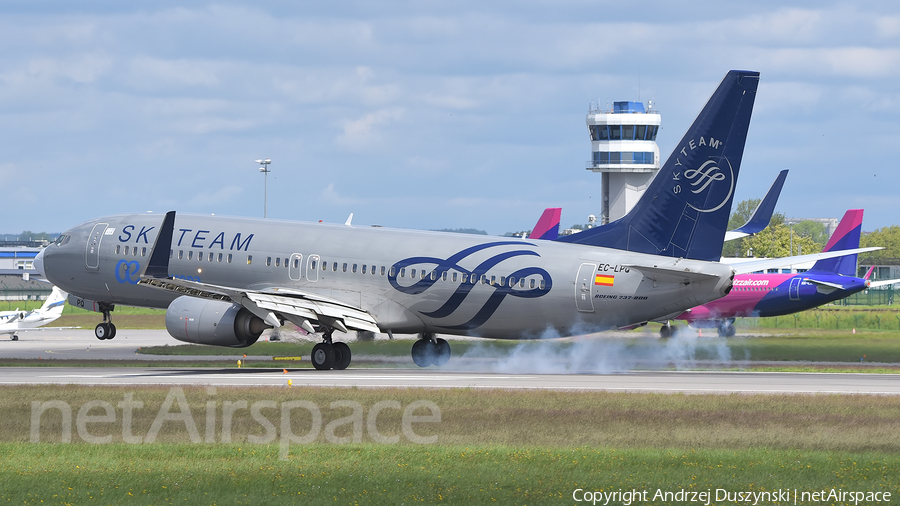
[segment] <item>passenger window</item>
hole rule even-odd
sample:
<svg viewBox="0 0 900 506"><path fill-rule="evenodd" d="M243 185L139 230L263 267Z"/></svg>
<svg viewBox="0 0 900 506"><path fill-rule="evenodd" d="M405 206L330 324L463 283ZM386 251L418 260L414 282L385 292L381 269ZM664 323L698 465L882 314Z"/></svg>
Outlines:
<svg viewBox="0 0 900 506"><path fill-rule="evenodd" d="M223 258L223 253L218 253L217 258L217 262L220 263L222 262Z"/></svg>
<svg viewBox="0 0 900 506"><path fill-rule="evenodd" d="M530 281L530 288L535 288L535 281L536 280L532 279Z"/></svg>
<svg viewBox="0 0 900 506"><path fill-rule="evenodd" d="M404 276L405 278L405 268L401 268L400 271L399 277L403 278Z"/></svg>
<svg viewBox="0 0 900 506"><path fill-rule="evenodd" d="M211 262L214 260L214 254L213 252L209 252L208 257L208 261Z"/></svg>
<svg viewBox="0 0 900 506"><path fill-rule="evenodd" d="M499 281L500 286L504 286L506 285L506 281L505 276L501 276L500 279L500 283ZM493 281L493 278L492 279Z"/></svg>
<svg viewBox="0 0 900 506"><path fill-rule="evenodd" d="M135 256L137 256L138 252L138 247L136 246L134 246L132 251L132 255Z"/></svg>
<svg viewBox="0 0 900 506"><path fill-rule="evenodd" d="M271 257L267 257L265 263L267 267L270 266L271 266Z"/></svg>
<svg viewBox="0 0 900 506"><path fill-rule="evenodd" d="M461 283L465 284L468 280L468 274L464 273L462 274L461 275Z"/></svg>
<svg viewBox="0 0 900 506"><path fill-rule="evenodd" d="M188 253L188 260L192 260L193 258L193 250L189 250Z"/></svg>
<svg viewBox="0 0 900 506"><path fill-rule="evenodd" d="M526 282L525 278L522 278L519 282L519 286L522 288L526 287L525 286L525 282Z"/></svg>
<svg viewBox="0 0 900 506"><path fill-rule="evenodd" d="M294 265L293 266L295 269L299 267L299 259L295 258L293 262ZM316 267L316 263L314 260L312 263L312 267L310 267L314 270Z"/></svg>
<svg viewBox="0 0 900 506"><path fill-rule="evenodd" d="M485 273L481 277L482 284L488 284L488 279Z"/></svg>
<svg viewBox="0 0 900 506"><path fill-rule="evenodd" d="M252 263L252 255L248 255L247 258L247 265L251 265Z"/></svg>
<svg viewBox="0 0 900 506"><path fill-rule="evenodd" d="M276 267L280 267L281 263L281 259L280 258L276 258L275 261L275 265Z"/></svg>
<svg viewBox="0 0 900 506"><path fill-rule="evenodd" d="M231 263L232 261L233 255L229 253L227 256L227 263Z"/></svg>
<svg viewBox="0 0 900 506"><path fill-rule="evenodd" d="M115 252L116 255L119 255L121 252L121 245L116 245Z"/></svg>
<svg viewBox="0 0 900 506"><path fill-rule="evenodd" d="M493 286L496 284L496 276L491 276L490 281L490 285Z"/></svg>
<svg viewBox="0 0 900 506"><path fill-rule="evenodd" d="M443 281L447 281L448 279L448 274L445 270L442 274L442 279Z"/></svg>
<svg viewBox="0 0 900 506"><path fill-rule="evenodd" d="M545 280L542 279L540 282L540 289L543 290L545 289Z"/></svg>
<svg viewBox="0 0 900 506"><path fill-rule="evenodd" d="M454 272L452 275L452 282L456 282L457 281L458 273Z"/></svg>
<svg viewBox="0 0 900 506"><path fill-rule="evenodd" d="M363 264L362 267L362 274L366 274L367 272L367 265Z"/></svg>
<svg viewBox="0 0 900 506"><path fill-rule="evenodd" d="M383 265L380 270L382 277L385 273L385 268Z"/></svg>
<svg viewBox="0 0 900 506"><path fill-rule="evenodd" d="M411 278L415 278L417 273L417 270L415 269L411 269Z"/></svg>
<svg viewBox="0 0 900 506"><path fill-rule="evenodd" d="M390 269L389 274L390 277L394 277L396 272L395 271L395 267L392 266Z"/></svg>
<svg viewBox="0 0 900 506"><path fill-rule="evenodd" d="M342 272L347 272L348 263L343 263L342 266Z"/></svg>
<svg viewBox="0 0 900 506"><path fill-rule="evenodd" d="M374 275L376 274L376 267L377 266L373 265L371 267L371 274Z"/></svg>
<svg viewBox="0 0 900 506"><path fill-rule="evenodd" d="M141 255L142 257L146 256L146 253L147 249L148 248L145 247L141 248Z"/></svg>
<svg viewBox="0 0 900 506"><path fill-rule="evenodd" d="M352 267L352 273L357 273L357 264L353 264Z"/></svg>
<svg viewBox="0 0 900 506"><path fill-rule="evenodd" d="M338 265L337 262L333 262L332 267L333 272L337 272Z"/></svg>
<svg viewBox="0 0 900 506"><path fill-rule="evenodd" d="M423 279L425 279L426 275L426 271L423 269L422 269L420 274L420 278Z"/></svg>

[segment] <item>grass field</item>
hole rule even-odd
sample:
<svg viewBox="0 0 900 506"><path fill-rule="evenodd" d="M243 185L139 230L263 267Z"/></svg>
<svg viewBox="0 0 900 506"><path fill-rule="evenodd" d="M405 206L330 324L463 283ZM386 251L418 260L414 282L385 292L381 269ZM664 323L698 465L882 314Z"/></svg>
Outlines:
<svg viewBox="0 0 900 506"><path fill-rule="evenodd" d="M0 434L0 500L13 504L81 504L85 503L190 504L399 504L403 503L528 504L572 503L573 490L647 490L651 497L657 490L772 491L779 489L900 492L900 398L879 396L839 396L687 395L415 389L232 388L96 387L17 386L4 388L5 428ZM428 401L438 408L441 419L409 424L417 436L437 438L433 443L417 444L405 436L401 411L417 401ZM61 443L65 425L60 409L47 409L35 423L32 402L44 403L55 399L71 409L71 443ZM268 431L247 409L262 400L273 406L260 411L274 429L272 442L255 444L252 439ZM322 414L318 430L308 409L290 411L285 425L282 405L294 400L306 401ZM140 445L124 443L124 400L144 403L133 410L128 435L145 439ZM225 428L225 404L248 403L231 416L230 430ZM313 436L308 443L283 444L287 433ZM381 410L370 425L376 403L394 400L399 407ZM152 443L146 442L157 419L165 417ZM376 442L378 437L397 437L397 444ZM669 504L673 501L650 500L635 504ZM84 442L110 435L106 444ZM96 417L78 427L80 415ZM104 421L103 402L113 407ZM30 442L37 425L40 443ZM192 437L187 418L198 428ZM227 431L232 441L222 442ZM167 398L175 399L163 410Z"/></svg>

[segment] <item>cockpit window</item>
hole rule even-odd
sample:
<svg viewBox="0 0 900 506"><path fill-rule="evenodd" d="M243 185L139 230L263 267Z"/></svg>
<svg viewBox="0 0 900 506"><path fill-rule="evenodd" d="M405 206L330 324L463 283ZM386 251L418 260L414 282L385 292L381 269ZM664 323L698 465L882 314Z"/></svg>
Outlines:
<svg viewBox="0 0 900 506"><path fill-rule="evenodd" d="M56 246L61 246L66 244L70 241L70 236L66 235L60 235L55 242Z"/></svg>

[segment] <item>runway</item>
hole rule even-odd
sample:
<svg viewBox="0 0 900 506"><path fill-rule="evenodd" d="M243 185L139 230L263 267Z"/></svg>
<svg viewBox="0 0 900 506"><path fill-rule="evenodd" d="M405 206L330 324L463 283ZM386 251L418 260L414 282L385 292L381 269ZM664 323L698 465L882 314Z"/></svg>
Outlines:
<svg viewBox="0 0 900 506"><path fill-rule="evenodd" d="M519 389L687 393L856 394L900 395L900 380L895 375L861 374L781 373L655 371L602 375L594 374L524 375L447 372L425 369L350 369L343 371L318 371L311 369L289 369L286 374L280 370L260 369L176 368L90 367L0 367L0 384L151 385L262 386L286 386L289 379L294 387L434 388Z"/></svg>
<svg viewBox="0 0 900 506"><path fill-rule="evenodd" d="M288 369L286 374L280 369L198 368L178 367L178 360L226 360L232 357L181 357L141 355L136 352L139 347L178 344L163 330L122 331L111 341L97 341L90 329L21 333L19 342L0 340L0 358L51 359L147 360L169 362L161 367L0 367L0 384L160 385L265 386L286 386L289 379L293 387L430 388L448 388L562 390L687 393L854 394L900 395L900 376L891 374L785 373L726 371L635 371L606 374L526 374L492 373L487 365L481 371L477 363L466 365L464 370L421 369L399 363L390 368L353 368L343 371L315 371L307 361ZM250 350L235 349L235 359ZM247 356L247 360L272 358Z"/></svg>

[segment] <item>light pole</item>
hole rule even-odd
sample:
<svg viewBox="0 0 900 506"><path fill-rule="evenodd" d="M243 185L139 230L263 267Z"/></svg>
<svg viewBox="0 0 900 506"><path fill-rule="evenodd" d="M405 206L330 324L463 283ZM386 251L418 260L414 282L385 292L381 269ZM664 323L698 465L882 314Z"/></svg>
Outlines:
<svg viewBox="0 0 900 506"><path fill-rule="evenodd" d="M270 171L268 170L268 166L272 161L268 158L257 160L256 159L256 163L262 165L259 167L259 171L264 174L264 218L267 218L267 175Z"/></svg>

